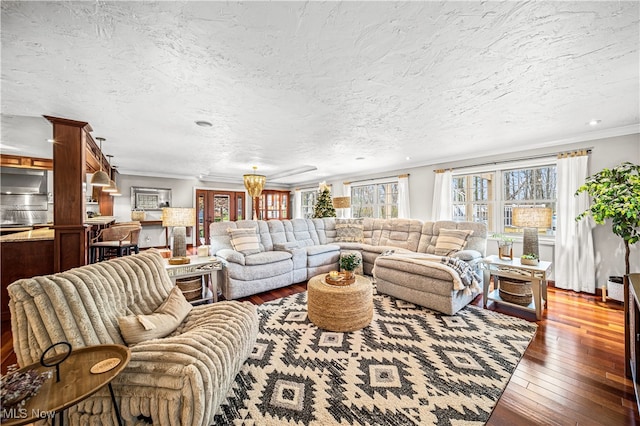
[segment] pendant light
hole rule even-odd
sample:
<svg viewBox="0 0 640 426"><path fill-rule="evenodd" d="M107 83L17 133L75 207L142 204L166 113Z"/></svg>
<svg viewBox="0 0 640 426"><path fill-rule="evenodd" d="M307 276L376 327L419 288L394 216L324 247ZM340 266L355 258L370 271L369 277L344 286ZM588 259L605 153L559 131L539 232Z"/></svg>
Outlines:
<svg viewBox="0 0 640 426"><path fill-rule="evenodd" d="M91 182L90 180L91 185L96 186L102 187L110 185L110 179L106 172L102 171L102 143L105 139L101 137L96 138L100 143L100 150L99 152L100 156L99 160L100 166L100 170L92 175Z"/></svg>
<svg viewBox="0 0 640 426"><path fill-rule="evenodd" d="M114 178L113 180L116 191L110 194L111 196L116 197L122 196L122 194L117 186L116 176L118 175L114 174ZM112 168L112 173L115 173L117 168L118 167L114 165Z"/></svg>
<svg viewBox="0 0 640 426"><path fill-rule="evenodd" d="M113 179L110 179L109 184L109 185L103 188L102 191L109 193L112 195L118 191L116 184ZM111 164L111 160L113 156L114 155L106 155L106 157L108 157L109 170L109 174L111 174L111 169L112 171Z"/></svg>

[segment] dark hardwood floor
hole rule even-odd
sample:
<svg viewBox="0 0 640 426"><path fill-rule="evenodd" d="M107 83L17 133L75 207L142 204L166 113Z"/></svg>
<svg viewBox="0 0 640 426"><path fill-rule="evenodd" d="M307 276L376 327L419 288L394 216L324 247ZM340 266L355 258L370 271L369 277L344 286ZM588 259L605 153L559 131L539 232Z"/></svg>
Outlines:
<svg viewBox="0 0 640 426"><path fill-rule="evenodd" d="M525 353L487 424L496 425L627 425L640 424L640 416L637 409L632 382L624 377L624 328L622 304L614 301L603 302L594 296L550 288L548 306L535 337ZM257 295L242 299L257 304L305 291L307 284L299 284ZM6 372L7 366L16 362L12 347L10 323L2 323L2 374ZM498 305L489 305L490 309L517 316L531 321L535 320L535 315ZM473 303L482 307L482 300L480 295Z"/></svg>

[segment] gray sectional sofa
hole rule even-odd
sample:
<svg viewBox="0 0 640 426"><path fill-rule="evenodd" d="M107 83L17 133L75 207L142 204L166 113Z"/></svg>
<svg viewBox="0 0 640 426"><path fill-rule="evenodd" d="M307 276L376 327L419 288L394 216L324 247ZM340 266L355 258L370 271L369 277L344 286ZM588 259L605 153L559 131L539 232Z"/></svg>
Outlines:
<svg viewBox="0 0 640 426"><path fill-rule="evenodd" d="M446 221L428 222L406 219L361 219L362 238L346 238L335 229L346 222L358 222L353 219L344 221L335 218L222 222L210 224L211 253L226 261L218 281L225 299L235 299L305 281L316 275L339 269L340 250L356 250L362 254L364 273L375 277L379 292L387 293L402 299L451 314L470 302L481 289L475 288L471 291L459 291L453 288L455 279L432 264L439 235L442 229L456 229L473 231L468 238L465 249L452 255L463 260L477 269L486 252L487 229L485 225L479 223ZM256 229L259 241L260 252L247 255L233 249L228 229L248 229ZM430 262L420 266L427 257ZM394 256L385 256L392 251Z"/></svg>

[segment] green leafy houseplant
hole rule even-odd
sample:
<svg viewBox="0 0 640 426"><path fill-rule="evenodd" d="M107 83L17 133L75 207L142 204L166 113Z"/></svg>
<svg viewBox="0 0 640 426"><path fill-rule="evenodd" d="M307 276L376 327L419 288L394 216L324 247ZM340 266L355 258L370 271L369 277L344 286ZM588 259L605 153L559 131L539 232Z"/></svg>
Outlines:
<svg viewBox="0 0 640 426"><path fill-rule="evenodd" d="M340 257L340 268L343 270L352 272L360 265L361 261L360 257L355 254L348 254Z"/></svg>
<svg viewBox="0 0 640 426"><path fill-rule="evenodd" d="M640 165L625 162L612 169L604 169L595 175L588 177L583 185L576 191L576 195L585 192L593 198L589 208L576 217L578 221L590 214L597 224L604 224L607 219L611 220L613 233L624 239L625 249L625 276L630 273L629 259L630 255L630 245L634 244L640 240Z"/></svg>
<svg viewBox="0 0 640 426"><path fill-rule="evenodd" d="M514 238L508 236L504 234L494 234L493 233L492 238L496 238L498 241L499 246L508 245L512 244L514 242Z"/></svg>

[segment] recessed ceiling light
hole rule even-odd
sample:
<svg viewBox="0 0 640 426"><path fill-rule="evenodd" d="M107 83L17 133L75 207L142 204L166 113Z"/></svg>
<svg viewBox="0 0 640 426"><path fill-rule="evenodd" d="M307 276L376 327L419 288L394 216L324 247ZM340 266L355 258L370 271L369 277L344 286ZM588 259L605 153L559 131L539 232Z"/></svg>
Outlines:
<svg viewBox="0 0 640 426"><path fill-rule="evenodd" d="M601 122L601 120L593 119L591 120L590 120L588 124L591 126L596 126L600 124Z"/></svg>
<svg viewBox="0 0 640 426"><path fill-rule="evenodd" d="M366 158L364 157L356 157L355 160L363 160Z"/></svg>
<svg viewBox="0 0 640 426"><path fill-rule="evenodd" d="M195 121L195 125L196 124L201 127L212 127L212 123L208 121L200 120L199 121Z"/></svg>
<svg viewBox="0 0 640 426"><path fill-rule="evenodd" d="M409 157L408 155L406 158L407 161L410 161L411 159L410 155Z"/></svg>

